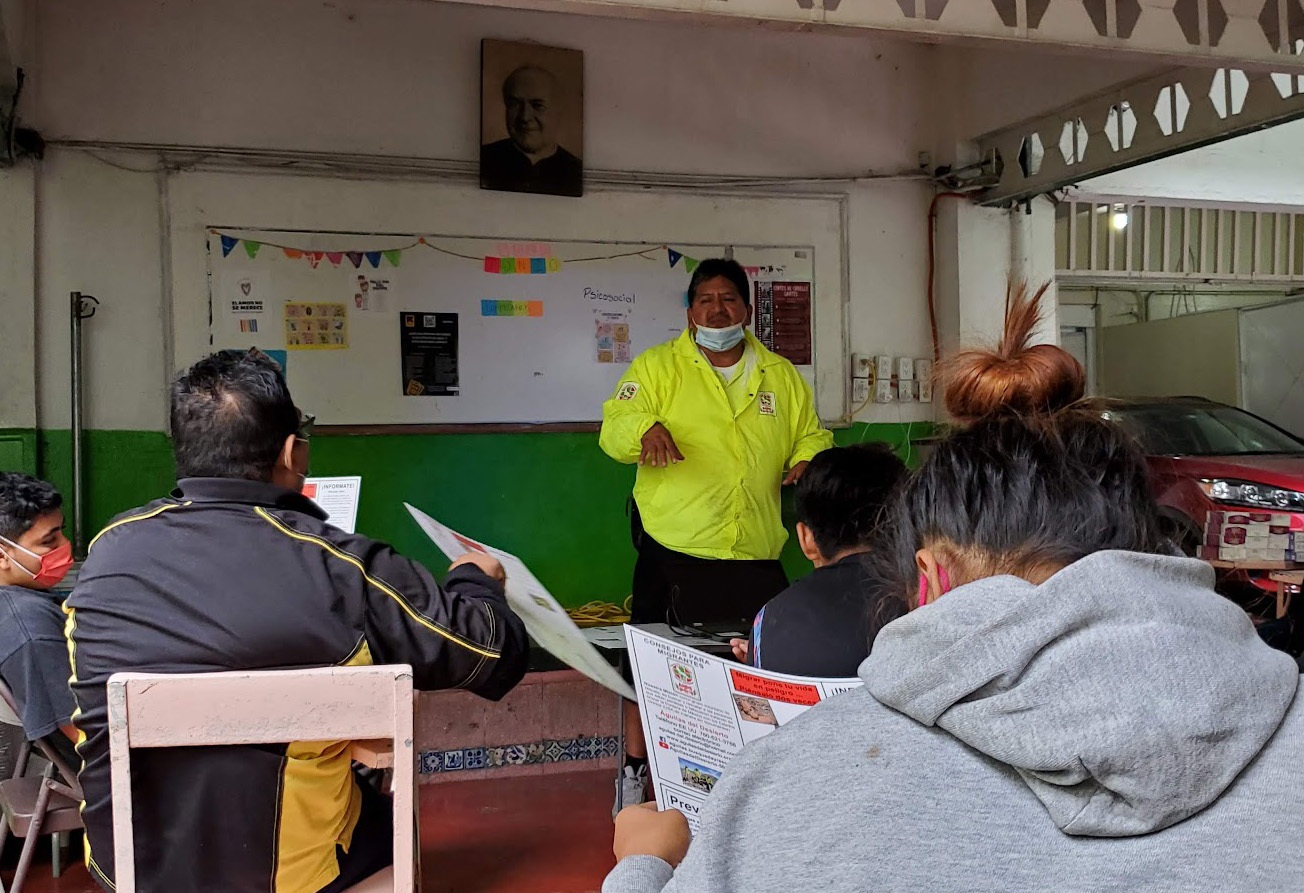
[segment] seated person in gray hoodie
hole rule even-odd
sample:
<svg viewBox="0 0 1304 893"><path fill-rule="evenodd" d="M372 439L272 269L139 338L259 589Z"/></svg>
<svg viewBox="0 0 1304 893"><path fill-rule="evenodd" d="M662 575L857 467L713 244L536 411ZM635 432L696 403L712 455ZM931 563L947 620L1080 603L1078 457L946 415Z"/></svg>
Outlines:
<svg viewBox="0 0 1304 893"><path fill-rule="evenodd" d="M865 686L831 698L744 749L729 765L704 805L700 830L692 845L680 813L633 806L616 820L616 864L603 893L754 893L902 891L1145 891L1164 893L1304 890L1304 860L1262 858L1263 852L1295 852L1304 805L1304 708L1295 661L1261 642L1244 612L1213 591L1214 571L1200 560L1164 555L1144 460L1126 434L1094 412L1063 408L1081 388L1081 370L1071 358L1024 346L1031 324L1024 318L1002 350L967 361L966 375L982 360L988 370L946 393L952 414L977 421L940 443L896 499L895 577L912 594L912 611L883 628L859 674ZM1008 395L1020 391L1040 413L1004 413L1030 405ZM1054 396L1063 373L1079 382Z"/></svg>

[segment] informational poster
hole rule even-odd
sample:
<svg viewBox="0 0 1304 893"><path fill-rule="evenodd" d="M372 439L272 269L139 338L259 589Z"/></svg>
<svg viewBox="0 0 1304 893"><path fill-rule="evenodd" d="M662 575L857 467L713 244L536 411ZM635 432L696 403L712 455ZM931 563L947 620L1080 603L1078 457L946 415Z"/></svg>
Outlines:
<svg viewBox="0 0 1304 893"><path fill-rule="evenodd" d="M811 286L809 282L781 282L757 281L755 285L754 322L756 336L766 347L798 366L809 365L813 363L811 302Z"/></svg>
<svg viewBox="0 0 1304 893"><path fill-rule="evenodd" d="M359 311L382 313L389 309L392 291L392 282L390 278L373 273L369 274L358 273L350 278L350 285L354 294L353 300L355 309Z"/></svg>
<svg viewBox="0 0 1304 893"><path fill-rule="evenodd" d="M701 808L727 765L747 743L768 734L826 698L863 685L860 679L823 679L792 676L755 669L726 658L717 657L626 624L625 630L649 758L649 770L660 809L676 808L684 813L694 834L698 829Z"/></svg>
<svg viewBox="0 0 1304 893"><path fill-rule="evenodd" d="M348 533L354 533L360 496L361 476L338 476L336 477L309 477L304 480L303 495L311 499L329 515L326 522Z"/></svg>
<svg viewBox="0 0 1304 893"><path fill-rule="evenodd" d="M626 310L595 310L595 340L596 358L599 363L613 363L628 364L633 360L629 314Z"/></svg>
<svg viewBox="0 0 1304 893"><path fill-rule="evenodd" d="M522 619L531 638L559 659L599 684L629 700L634 700L634 692L616 669L609 664L588 640L562 607L520 559L510 553L482 544L447 527L409 504L404 503L405 507L430 539L453 561L469 552L480 552L496 558L503 566L506 576L506 597L511 608Z"/></svg>
<svg viewBox="0 0 1304 893"><path fill-rule="evenodd" d="M458 395L459 388L458 314L406 311L399 314L403 393L407 396L439 396Z"/></svg>
<svg viewBox="0 0 1304 893"><path fill-rule="evenodd" d="M347 305L342 303L312 302L289 302L284 305L283 316L286 349L293 350L347 349L349 345Z"/></svg>

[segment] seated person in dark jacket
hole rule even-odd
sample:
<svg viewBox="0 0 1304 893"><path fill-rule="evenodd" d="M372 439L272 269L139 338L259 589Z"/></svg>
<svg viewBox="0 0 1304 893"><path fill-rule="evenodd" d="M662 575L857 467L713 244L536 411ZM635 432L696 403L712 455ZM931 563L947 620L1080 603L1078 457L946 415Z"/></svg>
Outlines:
<svg viewBox="0 0 1304 893"><path fill-rule="evenodd" d="M57 733L52 743L75 765L71 742L76 739L76 730L70 723L75 704L68 682L69 668L68 648L64 633L64 615L49 590L63 580L73 562L71 545L63 533L62 497L52 485L20 472L0 472L0 677L14 696L26 735L31 741Z"/></svg>
<svg viewBox="0 0 1304 893"><path fill-rule="evenodd" d="M278 366L257 351L226 351L199 361L173 384L171 427L179 483L174 495L118 517L96 537L67 607L81 755L89 865L98 882L112 890L115 870L105 681L117 671L180 673L409 663L418 689L463 688L496 701L524 676L528 647L523 625L505 602L503 567L484 554L458 561L442 589L423 566L364 536L348 534L326 523L327 514L300 492L308 470L310 418L297 411ZM346 889L390 863L392 850L391 806L375 789L354 779L348 741L302 741L281 745L148 749L131 755L139 890L199 893L311 893Z"/></svg>
<svg viewBox="0 0 1304 893"><path fill-rule="evenodd" d="M735 655L754 666L778 672L815 677L852 677L869 653L878 629L907 612L897 596L884 596L872 582L862 562L887 500L906 472L905 464L884 444L866 443L829 449L814 456L796 488L797 540L816 570L792 584L763 607L754 620L750 640L733 639Z"/></svg>

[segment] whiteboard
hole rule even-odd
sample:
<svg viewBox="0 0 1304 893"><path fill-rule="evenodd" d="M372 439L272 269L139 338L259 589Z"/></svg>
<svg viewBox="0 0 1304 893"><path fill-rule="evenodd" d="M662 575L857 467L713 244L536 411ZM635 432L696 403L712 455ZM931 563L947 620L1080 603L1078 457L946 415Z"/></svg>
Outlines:
<svg viewBox="0 0 1304 893"><path fill-rule="evenodd" d="M1299 333L1304 331L1304 299L1239 310L1242 406L1246 409L1297 435L1304 435L1304 353L1300 350Z"/></svg>
<svg viewBox="0 0 1304 893"><path fill-rule="evenodd" d="M211 346L283 351L287 379L298 404L328 425L594 422L633 356L684 331L688 267L696 260L732 253L756 281L796 283L810 290L813 332L815 251L812 245L741 246L491 239L456 236L213 229L208 232L209 313ZM456 393L430 394L404 375L402 329L437 314L456 314ZM297 335L304 311L317 313L311 325L332 326L331 343L318 344L318 334ZM814 344L808 364L797 367L814 387Z"/></svg>

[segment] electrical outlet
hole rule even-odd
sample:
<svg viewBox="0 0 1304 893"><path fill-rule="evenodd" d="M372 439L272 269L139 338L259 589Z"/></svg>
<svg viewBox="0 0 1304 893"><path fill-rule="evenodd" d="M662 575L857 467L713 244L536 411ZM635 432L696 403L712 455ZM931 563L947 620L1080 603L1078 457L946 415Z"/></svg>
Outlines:
<svg viewBox="0 0 1304 893"><path fill-rule="evenodd" d="M896 373L899 381L909 381L914 379L914 359L907 357L898 357L896 360Z"/></svg>
<svg viewBox="0 0 1304 893"><path fill-rule="evenodd" d="M899 382L898 389L898 401L901 403L912 403L916 402L915 389L915 382L911 380L907 380Z"/></svg>
<svg viewBox="0 0 1304 893"><path fill-rule="evenodd" d="M933 400L933 383L931 377L921 379L917 382L918 388L918 402L923 403L931 403Z"/></svg>
<svg viewBox="0 0 1304 893"><path fill-rule="evenodd" d="M893 393L891 381L888 379L881 379L875 383L875 402L884 404L893 402Z"/></svg>
<svg viewBox="0 0 1304 893"><path fill-rule="evenodd" d="M893 357L887 356L875 356L875 378L879 381L890 381L893 375Z"/></svg>
<svg viewBox="0 0 1304 893"><path fill-rule="evenodd" d="M852 355L852 377L856 379L867 379L871 377L873 370L873 357L869 355L857 353Z"/></svg>
<svg viewBox="0 0 1304 893"><path fill-rule="evenodd" d="M931 384L932 376L932 361L928 359L914 359L914 378L919 381L929 381Z"/></svg>
<svg viewBox="0 0 1304 893"><path fill-rule="evenodd" d="M869 401L870 393L870 386L868 378L853 378L852 383L851 400L852 406L861 406Z"/></svg>

